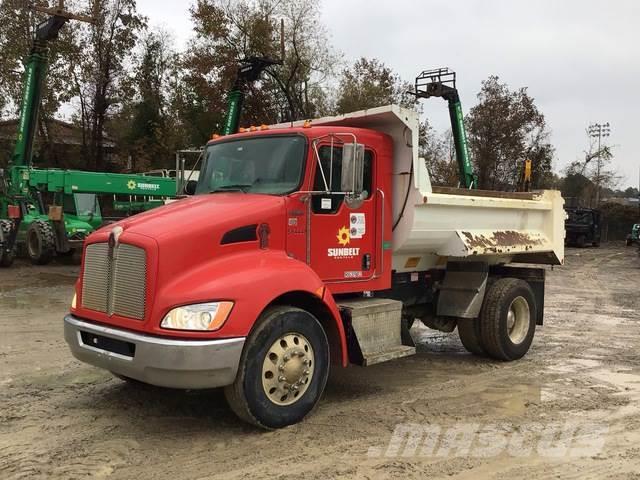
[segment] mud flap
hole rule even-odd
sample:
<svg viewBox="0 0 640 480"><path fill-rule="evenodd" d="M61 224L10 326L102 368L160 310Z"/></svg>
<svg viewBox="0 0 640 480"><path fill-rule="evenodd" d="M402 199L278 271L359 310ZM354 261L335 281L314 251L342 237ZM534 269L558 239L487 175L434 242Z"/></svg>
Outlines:
<svg viewBox="0 0 640 480"><path fill-rule="evenodd" d="M489 271L488 265L483 262L448 262L445 275L439 295L436 315L461 318L477 318L480 312L485 292Z"/></svg>

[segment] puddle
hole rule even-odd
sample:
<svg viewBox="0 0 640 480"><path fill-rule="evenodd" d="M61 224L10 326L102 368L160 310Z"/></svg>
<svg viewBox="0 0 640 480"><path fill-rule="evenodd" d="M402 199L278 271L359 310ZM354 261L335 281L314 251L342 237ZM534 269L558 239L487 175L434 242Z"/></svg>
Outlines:
<svg viewBox="0 0 640 480"><path fill-rule="evenodd" d="M542 402L542 387L528 384L512 384L504 386L493 386L488 388L479 394L482 401L489 404L497 411L509 416L518 416L524 414L530 404L537 404Z"/></svg>
<svg viewBox="0 0 640 480"><path fill-rule="evenodd" d="M565 374L578 372L587 369L591 369L599 367L602 365L601 361L595 359L589 358L571 358L566 360L564 364L551 365L546 368L546 372Z"/></svg>
<svg viewBox="0 0 640 480"><path fill-rule="evenodd" d="M603 386L615 386L619 391L612 395L619 395L629 396L635 400L640 400L640 372L637 372L637 369L623 368L617 369L602 369L588 373L591 377L601 382Z"/></svg>

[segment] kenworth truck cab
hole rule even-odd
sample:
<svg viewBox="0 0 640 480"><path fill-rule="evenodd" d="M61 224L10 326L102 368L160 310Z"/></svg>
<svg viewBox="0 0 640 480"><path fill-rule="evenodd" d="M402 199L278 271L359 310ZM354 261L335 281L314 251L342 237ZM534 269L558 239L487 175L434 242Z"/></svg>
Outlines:
<svg viewBox="0 0 640 480"><path fill-rule="evenodd" d="M415 319L443 332L457 329L465 347L473 353L507 361L521 358L531 346L536 325L543 324L544 270L530 265L563 263L563 200L558 192L511 193L432 187L424 160L418 158L418 117L414 111L388 106L320 120L258 128L214 139L206 147L196 195L102 228L87 239L70 314L65 317L65 337L75 358L110 371L118 377L166 387L190 389L224 387L231 408L246 421L265 428L277 428L298 422L314 408L324 389L330 366L371 365L416 353L408 330Z"/></svg>

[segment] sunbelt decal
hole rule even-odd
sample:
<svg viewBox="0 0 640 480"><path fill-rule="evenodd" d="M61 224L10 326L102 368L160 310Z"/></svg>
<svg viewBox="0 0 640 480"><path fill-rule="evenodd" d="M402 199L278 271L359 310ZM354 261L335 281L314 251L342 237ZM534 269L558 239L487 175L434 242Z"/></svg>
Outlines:
<svg viewBox="0 0 640 480"><path fill-rule="evenodd" d="M129 180L127 184L128 189L133 190L137 189L144 190L155 191L159 189L161 185L150 183L137 182L133 180Z"/></svg>
<svg viewBox="0 0 640 480"><path fill-rule="evenodd" d="M351 258L357 257L359 255L360 247L347 247L351 241L351 237L350 232L348 228L344 226L340 228L336 237L338 242L343 248L328 248L327 253L328 257L336 258L340 259Z"/></svg>

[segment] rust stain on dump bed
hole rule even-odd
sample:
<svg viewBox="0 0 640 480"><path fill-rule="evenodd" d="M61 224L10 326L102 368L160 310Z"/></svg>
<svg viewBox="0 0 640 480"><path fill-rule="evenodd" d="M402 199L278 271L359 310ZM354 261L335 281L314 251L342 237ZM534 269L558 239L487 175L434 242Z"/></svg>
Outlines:
<svg viewBox="0 0 640 480"><path fill-rule="evenodd" d="M498 253L509 252L514 249L518 249L531 250L533 246L542 244L542 239L533 237L528 234L516 231L505 230L492 232L491 236L481 235L474 235L470 232L464 231L461 232L466 238L467 247L472 250L473 254L490 253Z"/></svg>

